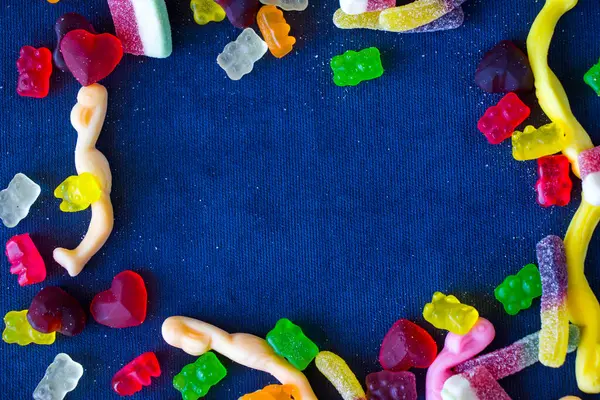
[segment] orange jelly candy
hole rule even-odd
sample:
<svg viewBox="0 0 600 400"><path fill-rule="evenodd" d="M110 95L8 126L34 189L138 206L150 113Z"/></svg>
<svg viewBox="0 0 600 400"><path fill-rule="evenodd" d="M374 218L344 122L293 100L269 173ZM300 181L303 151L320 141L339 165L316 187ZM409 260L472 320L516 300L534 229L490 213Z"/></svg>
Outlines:
<svg viewBox="0 0 600 400"><path fill-rule="evenodd" d="M293 46L296 42L295 38L288 35L291 27L287 23L283 15L283 12L273 5L266 5L261 8L257 15L257 23L271 53L278 58L282 58L292 50Z"/></svg>
<svg viewBox="0 0 600 400"><path fill-rule="evenodd" d="M298 399L300 398L295 387L292 385L269 385L259 391L244 395L240 400L287 400Z"/></svg>

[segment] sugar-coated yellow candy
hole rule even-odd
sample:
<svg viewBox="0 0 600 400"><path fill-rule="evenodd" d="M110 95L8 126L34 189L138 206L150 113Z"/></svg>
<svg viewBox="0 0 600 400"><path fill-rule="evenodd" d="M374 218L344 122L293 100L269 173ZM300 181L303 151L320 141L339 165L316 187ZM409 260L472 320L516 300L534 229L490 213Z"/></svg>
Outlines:
<svg viewBox="0 0 600 400"><path fill-rule="evenodd" d="M47 334L36 331L32 328L27 319L27 314L28 310L23 310L21 311L11 311L6 314L4 318L5 326L2 336L3 341L10 344L15 343L24 346L33 343L43 345L49 345L54 343L56 335L55 331Z"/></svg>
<svg viewBox="0 0 600 400"><path fill-rule="evenodd" d="M335 26L341 29L363 29L382 30L381 26L379 24L379 19L381 11L366 12L361 14L354 15L346 14L342 9L338 9L334 14L333 19Z"/></svg>
<svg viewBox="0 0 600 400"><path fill-rule="evenodd" d="M406 5L386 9L381 12L379 19L379 24L383 30L389 31L400 32L411 30L430 23L443 16L454 9L455 7L452 1L444 0L418 0Z"/></svg>
<svg viewBox="0 0 600 400"><path fill-rule="evenodd" d="M526 127L523 131L514 131L512 138L512 147L513 157L517 160L521 161L537 159L546 156L560 152L566 144L564 130L554 123L550 123L537 129L530 125Z"/></svg>
<svg viewBox="0 0 600 400"><path fill-rule="evenodd" d="M423 310L423 315L426 320L439 329L444 329L459 335L464 335L468 333L478 320L479 314L477 310L473 307L462 303L453 295L446 295L440 292L435 292L431 303L427 303Z"/></svg>
<svg viewBox="0 0 600 400"><path fill-rule="evenodd" d="M326 351L322 351L316 356L315 363L318 369L334 386L344 400L366 400L366 395L361 385L354 374L350 369L346 362L339 356L331 352Z"/></svg>
<svg viewBox="0 0 600 400"><path fill-rule="evenodd" d="M77 176L70 176L57 187L54 192L55 197L63 200L60 205L60 209L64 212L75 212L84 210L100 198L102 191L98 179L90 173L87 172Z"/></svg>

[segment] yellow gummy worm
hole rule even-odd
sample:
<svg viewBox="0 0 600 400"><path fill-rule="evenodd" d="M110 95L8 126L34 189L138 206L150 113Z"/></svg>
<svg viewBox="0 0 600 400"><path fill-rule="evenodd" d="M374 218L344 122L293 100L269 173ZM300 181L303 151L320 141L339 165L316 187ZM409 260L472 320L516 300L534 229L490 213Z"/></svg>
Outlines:
<svg viewBox="0 0 600 400"><path fill-rule="evenodd" d="M383 30L394 32L402 32L414 29L426 24L430 23L443 16L452 10L452 6L441 0L418 0L408 4L396 7L389 8L381 11L379 18L379 24Z"/></svg>

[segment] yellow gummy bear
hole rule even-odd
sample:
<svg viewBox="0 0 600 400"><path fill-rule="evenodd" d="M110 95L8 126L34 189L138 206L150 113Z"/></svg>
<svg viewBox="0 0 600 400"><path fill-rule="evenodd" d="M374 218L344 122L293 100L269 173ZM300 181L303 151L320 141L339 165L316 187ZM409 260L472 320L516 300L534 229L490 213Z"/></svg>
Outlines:
<svg viewBox="0 0 600 400"><path fill-rule="evenodd" d="M454 295L446 295L440 292L435 292L432 298L432 302L426 304L423 310L423 315L426 321L427 321L439 329L444 329L459 335L464 335L468 333L478 320L479 314L477 310L473 307L465 304L461 304L459 300Z"/></svg>
<svg viewBox="0 0 600 400"><path fill-rule="evenodd" d="M199 25L205 25L212 21L217 22L223 21L226 16L226 14L222 7L213 0L191 0L190 7L193 12L195 22Z"/></svg>
<svg viewBox="0 0 600 400"><path fill-rule="evenodd" d="M55 197L63 200L60 205L61 212L75 212L84 210L100 198L102 191L98 179L92 174L87 172L77 176L70 176L57 187L54 192Z"/></svg>
<svg viewBox="0 0 600 400"><path fill-rule="evenodd" d="M402 32L414 29L432 22L450 12L453 8L449 1L438 0L418 0L406 5L386 9L382 11L379 17L379 24L383 30L395 32Z"/></svg>
<svg viewBox="0 0 600 400"><path fill-rule="evenodd" d="M333 385L344 400L366 400L366 395L360 383L345 361L340 357L334 353L327 351L322 351L315 357L315 364L317 368Z"/></svg>
<svg viewBox="0 0 600 400"><path fill-rule="evenodd" d="M523 161L536 159L557 153L561 151L565 145L565 139L564 132L556 123L551 123L543 126L537 129L530 125L525 127L524 131L515 131L512 137L512 150L515 160Z"/></svg>
<svg viewBox="0 0 600 400"><path fill-rule="evenodd" d="M56 333L54 332L47 334L36 331L32 328L27 319L27 314L28 310L24 310L20 311L11 311L6 314L4 320L6 327L2 335L3 341L10 344L15 343L24 346L34 343L42 345L52 345L55 341Z"/></svg>

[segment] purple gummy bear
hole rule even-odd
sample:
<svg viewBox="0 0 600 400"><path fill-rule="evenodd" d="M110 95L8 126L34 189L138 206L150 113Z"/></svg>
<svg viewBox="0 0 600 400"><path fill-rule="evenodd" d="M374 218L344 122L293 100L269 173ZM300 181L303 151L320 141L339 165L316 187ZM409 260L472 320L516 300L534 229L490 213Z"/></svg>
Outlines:
<svg viewBox="0 0 600 400"><path fill-rule="evenodd" d="M255 23L257 13L260 7L260 4L258 0L215 0L215 2L221 6L225 11L228 19L235 27L243 29L249 27Z"/></svg>
<svg viewBox="0 0 600 400"><path fill-rule="evenodd" d="M490 93L505 93L519 91L529 91L533 90L534 80L529 61L525 53L518 48L510 41L501 41L485 54L477 69L475 76L475 83L483 90Z"/></svg>
<svg viewBox="0 0 600 400"><path fill-rule="evenodd" d="M368 374L366 378L367 394L367 400L417 400L416 381L415 375L411 372L405 371L398 372L384 371Z"/></svg>
<svg viewBox="0 0 600 400"><path fill-rule="evenodd" d="M69 32L78 29L82 29L95 34L96 32L90 22L82 15L75 13L67 13L60 17L55 24L55 30L57 38L57 45L54 51L53 56L54 62L57 67L63 71L67 71L67 67L61 52L60 51L60 42L65 35Z"/></svg>

